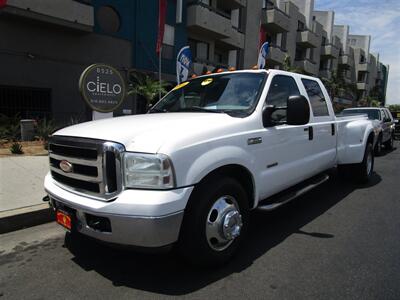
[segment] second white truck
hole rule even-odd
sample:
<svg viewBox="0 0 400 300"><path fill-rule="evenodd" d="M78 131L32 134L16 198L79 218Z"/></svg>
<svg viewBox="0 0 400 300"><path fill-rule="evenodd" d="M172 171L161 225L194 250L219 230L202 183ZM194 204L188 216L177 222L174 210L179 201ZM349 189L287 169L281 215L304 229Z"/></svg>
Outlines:
<svg viewBox="0 0 400 300"><path fill-rule="evenodd" d="M376 134L370 121L364 116L335 117L330 98L323 84L317 78L276 70L250 70L214 74L195 78L176 87L155 105L148 114L115 118L84 123L59 130L52 137L49 144L50 171L45 180L45 189L56 212L58 222L67 228L106 242L154 248L175 245L185 258L200 264L220 264L230 259L244 239L248 228L250 209L272 210L326 181L329 177L327 171L337 166L361 181L368 181L373 171L374 163L373 147L376 141Z"/></svg>

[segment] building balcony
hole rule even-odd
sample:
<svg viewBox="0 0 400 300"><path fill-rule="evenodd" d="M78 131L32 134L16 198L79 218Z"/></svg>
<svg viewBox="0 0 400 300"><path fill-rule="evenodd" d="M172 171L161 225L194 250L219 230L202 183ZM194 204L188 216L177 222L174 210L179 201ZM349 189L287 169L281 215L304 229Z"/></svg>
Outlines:
<svg viewBox="0 0 400 300"><path fill-rule="evenodd" d="M358 66L358 71L363 72L369 72L368 67L368 63L359 63Z"/></svg>
<svg viewBox="0 0 400 300"><path fill-rule="evenodd" d="M362 82L357 82L357 89L360 90L367 90L368 85L366 84L368 83Z"/></svg>
<svg viewBox="0 0 400 300"><path fill-rule="evenodd" d="M30 1L32 0L8 0L6 6L2 10L3 13L36 20L43 22L50 23L77 30L90 32L93 30L94 22L94 10L92 6L84 4L71 0L58 0L56 5L54 4L54 0Z"/></svg>
<svg viewBox="0 0 400 300"><path fill-rule="evenodd" d="M331 44L326 44L328 45L323 45L321 48L321 56L323 56L329 58L337 58L339 55L339 48L337 48Z"/></svg>
<svg viewBox="0 0 400 300"><path fill-rule="evenodd" d="M229 32L229 37L221 40L221 42L227 44L228 46L228 48L237 49L244 49L245 43L245 37L243 33L241 31L234 27L231 27L230 34Z"/></svg>
<svg viewBox="0 0 400 300"><path fill-rule="evenodd" d="M271 44L269 50L269 52L267 56L267 63L270 65L275 65L279 64L279 65L283 64L285 57L286 53L287 52L283 50L278 46Z"/></svg>
<svg viewBox="0 0 400 300"><path fill-rule="evenodd" d="M274 6L273 7L269 7L265 9L263 9L262 14L262 24L266 29L267 31L271 33L275 33L288 32L290 28L290 17L284 12L278 8Z"/></svg>
<svg viewBox="0 0 400 300"><path fill-rule="evenodd" d="M236 9L242 7L246 7L247 3L247 1L245 0L218 0L218 4L222 7L232 9Z"/></svg>
<svg viewBox="0 0 400 300"><path fill-rule="evenodd" d="M187 9L187 25L188 29L194 33L206 35L211 38L221 39L224 38L229 38L232 31L231 19L222 12L221 12L201 2L197 2L190 3Z"/></svg>
<svg viewBox="0 0 400 300"><path fill-rule="evenodd" d="M346 65L348 67L353 67L354 65L354 60L348 55L341 55L343 56L339 56L339 60L338 63L342 65Z"/></svg>
<svg viewBox="0 0 400 300"><path fill-rule="evenodd" d="M316 63L308 59L305 58L300 60L295 60L294 65L299 68L303 70L308 74L317 75L318 73L317 67Z"/></svg>
<svg viewBox="0 0 400 300"><path fill-rule="evenodd" d="M299 46L306 48L314 48L318 47L319 44L320 46L320 40L316 34L309 30L305 30L303 31L298 31L297 34L296 41Z"/></svg>

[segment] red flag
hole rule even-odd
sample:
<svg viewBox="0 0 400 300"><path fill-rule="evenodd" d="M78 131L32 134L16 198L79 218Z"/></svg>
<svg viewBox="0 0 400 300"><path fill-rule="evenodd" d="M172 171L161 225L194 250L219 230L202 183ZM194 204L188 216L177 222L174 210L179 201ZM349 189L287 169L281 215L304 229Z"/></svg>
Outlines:
<svg viewBox="0 0 400 300"><path fill-rule="evenodd" d="M159 54L162 46L165 28L166 17L167 7L167 0L159 0L159 14L158 29L158 33L156 49L156 53Z"/></svg>
<svg viewBox="0 0 400 300"><path fill-rule="evenodd" d="M257 48L261 49L260 48L266 41L266 31L263 25L260 23L259 40L259 47Z"/></svg>
<svg viewBox="0 0 400 300"><path fill-rule="evenodd" d="M0 8L1 8L5 6L6 6L7 2L7 0L0 0Z"/></svg>

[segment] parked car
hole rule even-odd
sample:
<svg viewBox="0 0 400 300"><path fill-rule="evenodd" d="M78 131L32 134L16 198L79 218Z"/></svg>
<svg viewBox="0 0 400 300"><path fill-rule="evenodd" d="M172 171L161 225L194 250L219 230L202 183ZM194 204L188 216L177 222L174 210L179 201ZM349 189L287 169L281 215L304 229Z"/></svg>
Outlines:
<svg viewBox="0 0 400 300"><path fill-rule="evenodd" d="M394 119L395 125L395 139L400 139L400 111L391 111L392 117Z"/></svg>
<svg viewBox="0 0 400 300"><path fill-rule="evenodd" d="M394 139L395 135L395 123L391 113L387 108L381 107L359 107L357 108L349 108L342 111L342 115L366 114L370 120L375 120L375 123L379 131L378 140L375 149L375 154L380 156L382 149L382 145L389 149L393 148Z"/></svg>
<svg viewBox="0 0 400 300"><path fill-rule="evenodd" d="M49 144L50 171L44 182L45 189L55 210L58 222L67 228L106 242L155 248L173 244L185 258L198 264L220 264L230 259L244 239L249 225L250 209L273 210L325 182L329 177L328 171L338 165L361 182L369 181L374 167L373 145L376 138L372 122L365 116L335 117L330 97L321 81L313 77L276 70L248 70L205 75L183 83L172 90L151 109L148 114L113 118L79 124L59 130L51 138Z"/></svg>

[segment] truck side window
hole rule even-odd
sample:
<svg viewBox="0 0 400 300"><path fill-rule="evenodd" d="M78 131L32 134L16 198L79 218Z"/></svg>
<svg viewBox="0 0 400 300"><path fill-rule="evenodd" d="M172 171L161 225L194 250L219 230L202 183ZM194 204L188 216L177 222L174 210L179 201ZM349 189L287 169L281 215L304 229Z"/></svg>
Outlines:
<svg viewBox="0 0 400 300"><path fill-rule="evenodd" d="M329 113L325 98L321 89L317 81L306 79L302 79L302 82L305 88L309 98L312 108L314 116L318 117L319 116L329 116Z"/></svg>
<svg viewBox="0 0 400 300"><path fill-rule="evenodd" d="M266 105L273 105L277 107L286 107L288 98L290 96L296 95L300 95L298 87L295 81L292 77L284 75L277 75L273 77L268 93L266 100ZM271 116L272 121L281 122L286 121L286 109L277 109Z"/></svg>

